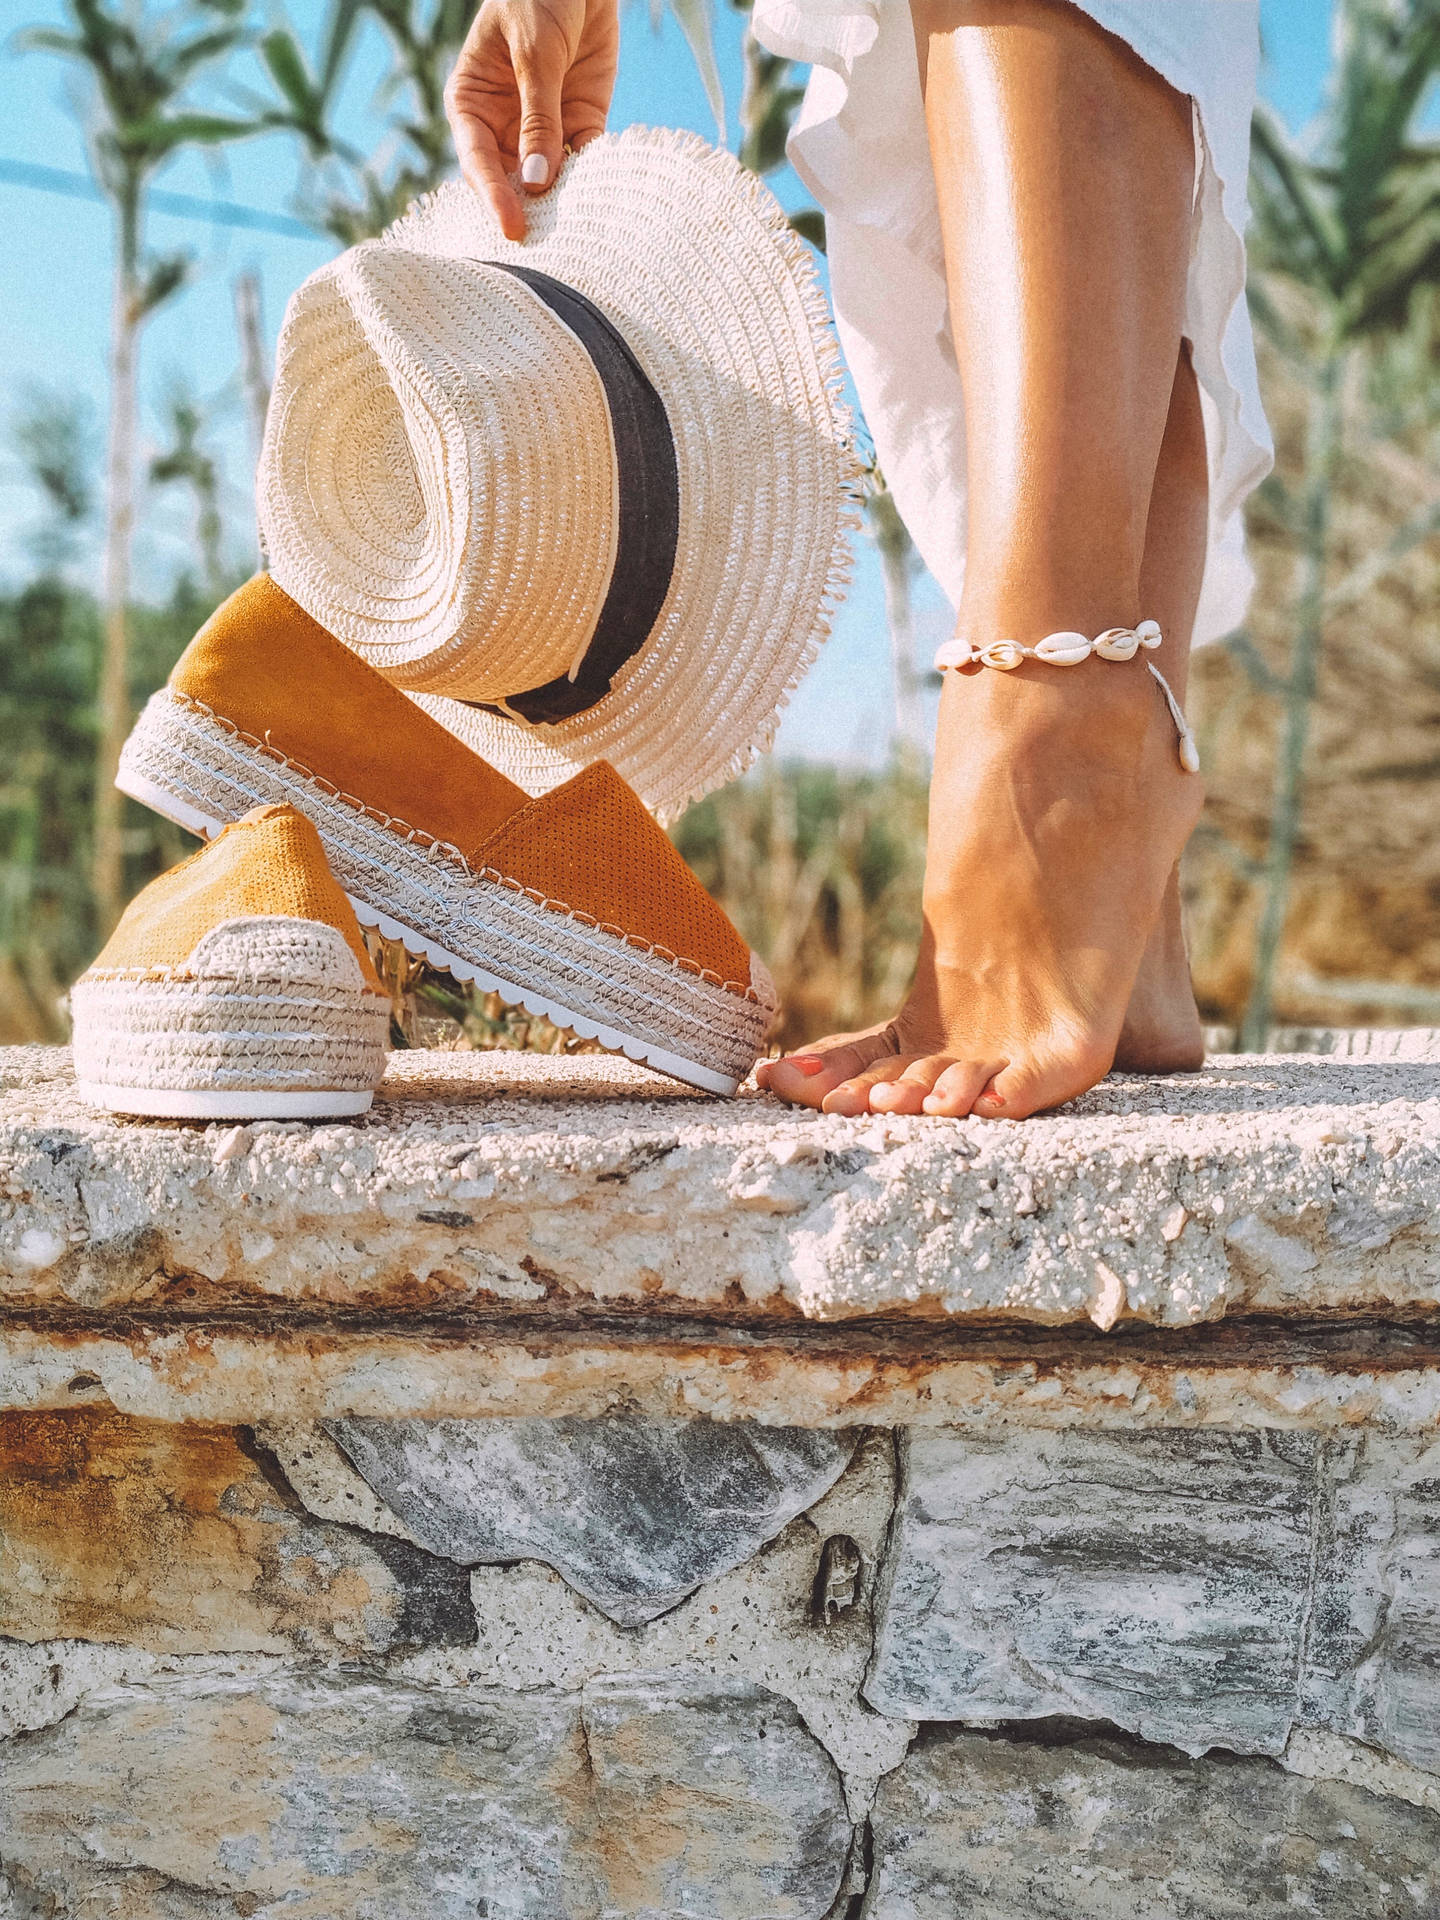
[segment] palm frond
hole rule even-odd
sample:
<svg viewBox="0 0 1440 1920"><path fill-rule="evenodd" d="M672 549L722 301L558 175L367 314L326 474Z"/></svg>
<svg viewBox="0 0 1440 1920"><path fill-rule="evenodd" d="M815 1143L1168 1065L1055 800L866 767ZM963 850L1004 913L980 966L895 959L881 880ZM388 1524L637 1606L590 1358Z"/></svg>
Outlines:
<svg viewBox="0 0 1440 1920"><path fill-rule="evenodd" d="M696 64L716 126L718 144L725 145L728 139L725 97L715 50L710 0L665 0L686 40Z"/></svg>

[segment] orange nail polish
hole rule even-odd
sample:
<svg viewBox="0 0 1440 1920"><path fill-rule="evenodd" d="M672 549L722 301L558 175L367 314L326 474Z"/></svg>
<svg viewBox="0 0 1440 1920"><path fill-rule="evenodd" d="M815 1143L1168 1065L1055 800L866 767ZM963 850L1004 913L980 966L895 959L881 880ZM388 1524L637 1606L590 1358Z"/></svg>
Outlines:
<svg viewBox="0 0 1440 1920"><path fill-rule="evenodd" d="M825 1069L825 1061L820 1056L786 1056L783 1060L776 1063L795 1068L805 1077L812 1077Z"/></svg>

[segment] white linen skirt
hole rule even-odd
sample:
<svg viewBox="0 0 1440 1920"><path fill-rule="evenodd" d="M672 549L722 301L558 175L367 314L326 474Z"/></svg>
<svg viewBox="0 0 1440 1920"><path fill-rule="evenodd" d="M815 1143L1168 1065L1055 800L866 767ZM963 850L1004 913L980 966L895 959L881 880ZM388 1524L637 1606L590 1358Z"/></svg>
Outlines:
<svg viewBox="0 0 1440 1920"><path fill-rule="evenodd" d="M924 121L909 0L755 0L751 26L765 48L814 68L790 142L790 160L826 214L829 266L838 330L881 467L922 557L952 601L959 601L965 553L964 406L950 334L937 199ZM1072 0L1192 101L1198 155L1185 323L1200 391L1209 465L1209 539L1194 641L1219 639L1244 619L1253 580L1245 549L1241 503L1269 469L1273 449L1260 398L1244 286L1249 132L1258 64L1258 0Z"/></svg>

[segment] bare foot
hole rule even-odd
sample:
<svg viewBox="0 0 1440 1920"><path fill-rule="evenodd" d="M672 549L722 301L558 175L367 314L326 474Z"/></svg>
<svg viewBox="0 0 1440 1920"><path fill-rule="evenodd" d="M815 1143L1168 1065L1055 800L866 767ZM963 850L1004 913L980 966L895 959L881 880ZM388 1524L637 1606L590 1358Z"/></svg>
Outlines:
<svg viewBox="0 0 1440 1920"><path fill-rule="evenodd" d="M1147 943L1121 1029L1112 1069L1128 1073L1157 1074L1198 1071L1204 1064L1203 1031L1195 1001L1183 933L1177 876L1172 875L1161 909L1160 920ZM785 1065L799 1073L805 1086L789 1097L816 1106L835 1086L885 1054L899 1051L893 1021L856 1032L830 1035L815 1041L802 1054L786 1056ZM761 1061L756 1076L762 1089L771 1085L771 1073L779 1061Z"/></svg>
<svg viewBox="0 0 1440 1920"><path fill-rule="evenodd" d="M1091 661L1078 668L947 674L933 784L922 945L912 992L894 1021L861 1035L837 1036L802 1054L763 1064L759 1080L783 1098L837 1113L881 1112L1020 1117L1076 1097L1117 1064L1155 1072L1199 1064L1200 1034L1185 967L1173 868L1203 802L1202 782L1179 768L1173 724L1145 664Z"/></svg>
<svg viewBox="0 0 1440 1920"><path fill-rule="evenodd" d="M1204 1064L1204 1038L1193 990L1183 930L1178 874L1171 872L1157 924L1147 944L1126 1011L1113 1066L1121 1072L1161 1074L1198 1071Z"/></svg>

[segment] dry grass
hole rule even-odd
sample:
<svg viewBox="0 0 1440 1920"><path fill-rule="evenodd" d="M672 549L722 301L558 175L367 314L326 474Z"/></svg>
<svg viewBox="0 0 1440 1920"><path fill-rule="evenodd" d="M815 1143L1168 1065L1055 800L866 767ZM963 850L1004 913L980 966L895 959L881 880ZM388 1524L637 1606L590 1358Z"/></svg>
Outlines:
<svg viewBox="0 0 1440 1920"><path fill-rule="evenodd" d="M1440 540L1433 536L1335 612L1328 625L1309 753L1303 824L1279 977L1276 1018L1297 1024L1440 1024L1440 639ZM1218 646L1197 657L1190 701L1207 773L1209 802L1186 865L1186 902L1197 989L1206 1018L1233 1024L1248 998L1257 896L1254 868L1266 848L1279 700L1260 686L1236 649ZM1335 553L1331 594L1357 569L1372 569L1398 529L1436 500L1436 425L1418 409L1386 416L1384 387L1378 394L1350 393L1351 449L1334 507ZM1251 513L1251 545L1259 579L1249 629L1257 657L1275 676L1286 670L1295 582L1293 547L1280 506L1262 494ZM1282 480L1298 480L1307 396L1281 363L1266 354L1261 364ZM1381 999L1364 999L1366 981L1389 989ZM1394 997L1399 987L1415 993L1408 1008ZM1316 979L1335 983L1329 994L1313 989Z"/></svg>
<svg viewBox="0 0 1440 1920"><path fill-rule="evenodd" d="M918 940L925 837L926 784L923 770L899 761L881 775L849 775L818 766L773 766L691 809L675 830L677 845L775 974L783 1010L771 1042L784 1048L832 1031L863 1027L891 1016L908 986Z"/></svg>

